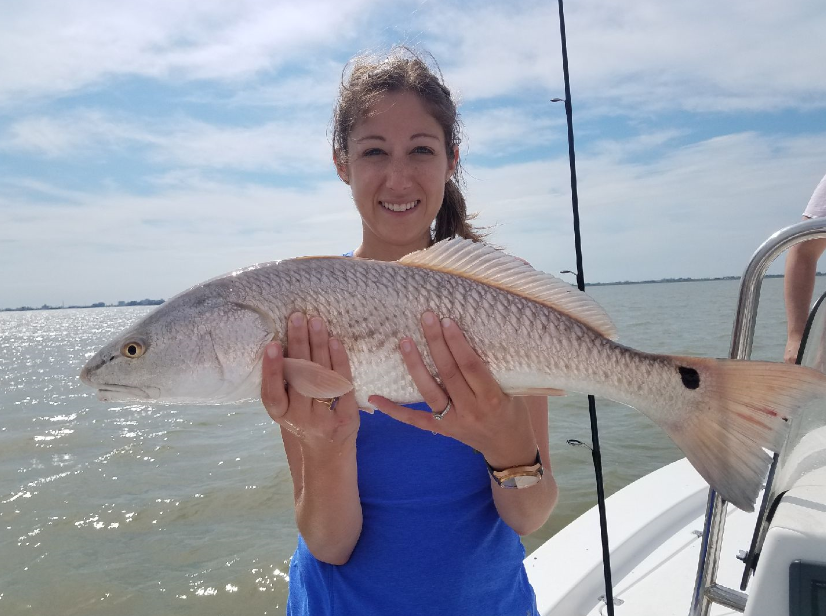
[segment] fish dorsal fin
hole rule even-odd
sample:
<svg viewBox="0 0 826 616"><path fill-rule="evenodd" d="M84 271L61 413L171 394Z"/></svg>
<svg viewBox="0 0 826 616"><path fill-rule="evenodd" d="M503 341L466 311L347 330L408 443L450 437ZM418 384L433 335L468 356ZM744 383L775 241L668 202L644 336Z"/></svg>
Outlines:
<svg viewBox="0 0 826 616"><path fill-rule="evenodd" d="M426 249L411 253L399 260L400 264L458 275L521 296L559 311L593 329L604 336L613 340L616 336L616 329L607 313L590 297L564 281L546 273L536 270L526 262L485 244L462 238L454 238L441 241Z"/></svg>

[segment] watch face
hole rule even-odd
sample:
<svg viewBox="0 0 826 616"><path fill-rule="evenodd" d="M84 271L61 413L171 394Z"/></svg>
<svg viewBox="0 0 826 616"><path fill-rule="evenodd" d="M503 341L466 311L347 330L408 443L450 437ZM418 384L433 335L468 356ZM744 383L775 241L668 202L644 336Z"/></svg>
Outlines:
<svg viewBox="0 0 826 616"><path fill-rule="evenodd" d="M541 476L537 474L533 474L529 475L522 475L514 476L504 480L502 483L503 487L520 488L529 487L538 483L541 478Z"/></svg>

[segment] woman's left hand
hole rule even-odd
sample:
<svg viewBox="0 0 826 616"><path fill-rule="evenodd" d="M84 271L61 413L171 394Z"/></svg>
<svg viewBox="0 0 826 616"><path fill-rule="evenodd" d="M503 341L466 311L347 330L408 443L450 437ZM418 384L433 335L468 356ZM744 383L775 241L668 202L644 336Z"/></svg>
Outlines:
<svg viewBox="0 0 826 616"><path fill-rule="evenodd" d="M424 400L435 413L430 415L401 406L381 396L371 396L369 401L381 411L402 422L426 430L455 438L482 453L489 464L495 468L506 468L532 464L536 457L537 443L524 399L511 397L504 393L487 366L469 344L459 326L450 319L439 320L433 312L426 312L422 317L422 326L429 350L442 384L438 383L428 370L415 343L409 338L400 340L400 349L407 368ZM434 415L447 407L450 402L450 408L440 420Z"/></svg>

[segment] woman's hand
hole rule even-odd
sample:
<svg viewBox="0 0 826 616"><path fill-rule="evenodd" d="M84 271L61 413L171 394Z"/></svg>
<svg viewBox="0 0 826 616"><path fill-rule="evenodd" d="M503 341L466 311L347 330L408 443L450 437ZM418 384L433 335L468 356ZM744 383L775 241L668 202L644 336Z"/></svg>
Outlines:
<svg viewBox="0 0 826 616"><path fill-rule="evenodd" d="M422 327L434 363L441 381L441 385L429 372L415 343L409 337L400 341L400 349L407 368L425 401L436 414L451 405L442 419L400 406L380 396L372 396L369 401L383 412L405 423L454 438L481 452L492 467L501 468L532 464L536 458L537 443L523 398L513 398L504 393L486 365L468 343L459 327L450 319L438 320L434 313L426 312L422 317Z"/></svg>
<svg viewBox="0 0 826 616"><path fill-rule="evenodd" d="M550 465L547 400L543 397L513 398L504 393L486 365L468 343L459 327L449 319L438 320L433 312L426 312L422 318L423 331L442 385L431 375L413 341L407 337L400 342L400 349L408 370L425 401L436 413L443 412L442 419L400 406L380 396L372 396L369 401L383 412L404 423L452 437L481 452L492 467L497 470L534 464L538 449L545 472L541 481L526 489L502 489L491 480L493 500L500 517L520 535L530 534L542 526L556 503L558 490Z"/></svg>
<svg viewBox="0 0 826 616"><path fill-rule="evenodd" d="M353 391L343 395L333 407L324 402L301 395L290 386L284 386L284 356L279 344L271 343L266 350L262 368L262 401L271 418L279 424L294 487L296 524L311 553L319 560L336 565L346 564L359 539L363 521L358 486L356 439L359 426L359 412ZM288 321L288 357L309 360L335 371L350 381L352 377L348 357L340 342L329 337L325 324L318 316L307 320L302 313L294 313Z"/></svg>
<svg viewBox="0 0 826 616"><path fill-rule="evenodd" d="M325 402L301 395L290 386L284 387L284 356L279 343L271 343L266 350L262 368L262 401L271 418L301 441L302 446L326 450L354 447L359 424L359 411L352 391L340 397L332 407ZM346 351L338 340L330 338L325 324L320 317L311 317L308 321L302 313L295 313L289 317L287 332L288 343L287 352L288 357L309 360L331 369L351 381L352 376Z"/></svg>

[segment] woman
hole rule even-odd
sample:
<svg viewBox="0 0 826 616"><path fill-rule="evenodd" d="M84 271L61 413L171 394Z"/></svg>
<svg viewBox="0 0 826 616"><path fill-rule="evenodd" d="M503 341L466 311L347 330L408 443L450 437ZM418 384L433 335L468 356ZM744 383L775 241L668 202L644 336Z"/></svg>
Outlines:
<svg viewBox="0 0 826 616"><path fill-rule="evenodd" d="M369 399L381 412L362 416L351 393L334 404L304 397L283 384L283 351L276 342L268 346L263 368L262 400L270 416L279 423L293 480L299 543L291 562L288 614L418 614L536 614L535 598L522 565L524 552L518 535L532 533L545 522L556 501L557 489L549 464L547 399L507 397L453 322L426 311L421 324L441 382L428 373L419 350L409 338L398 341L400 353L425 403L403 407L376 395ZM397 48L382 60L356 59L343 82L334 118L333 157L339 177L350 186L363 226L363 241L353 254L357 257L391 261L453 235L480 240L470 225L456 175L459 167L458 113L448 89L415 53ZM288 323L288 355L317 362L351 378L347 354L319 317L294 313ZM503 487L531 484L519 490Z"/></svg>

